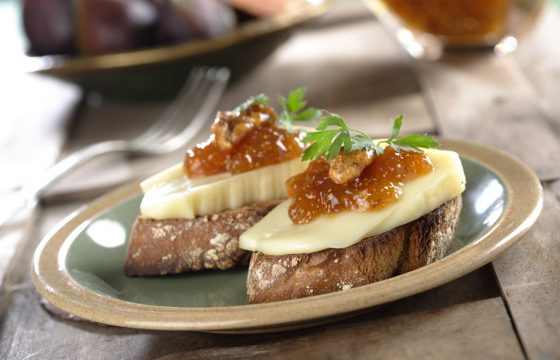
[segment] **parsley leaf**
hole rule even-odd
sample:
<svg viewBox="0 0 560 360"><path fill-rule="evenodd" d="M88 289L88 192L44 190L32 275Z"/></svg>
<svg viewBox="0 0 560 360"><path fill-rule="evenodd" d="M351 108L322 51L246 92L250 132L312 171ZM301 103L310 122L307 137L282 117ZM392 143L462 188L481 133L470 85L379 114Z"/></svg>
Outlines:
<svg viewBox="0 0 560 360"><path fill-rule="evenodd" d="M434 138L426 134L422 135L410 135L399 137L400 130L402 126L404 119L402 115L396 117L393 121L391 136L387 140L375 141L366 134L358 130L350 128L339 115L327 113L328 115L321 119L319 125L314 132L309 132L303 141L311 144L304 152L302 160L312 160L326 155L327 160L331 160L341 152L347 153L358 150L371 151L378 155L384 153L384 148L382 144L392 147L396 152L405 151L410 151L423 152L423 148L433 148L440 145Z"/></svg>
<svg viewBox="0 0 560 360"><path fill-rule="evenodd" d="M293 131L295 127L293 122L300 121L312 121L318 119L321 115L321 111L315 108L305 108L308 102L303 99L307 89L306 87L300 87L290 92L287 97L279 97L279 102L282 108L282 111L279 116L279 121L288 131Z"/></svg>
<svg viewBox="0 0 560 360"><path fill-rule="evenodd" d="M265 106L269 106L270 100L268 96L264 94L258 94L260 95L250 97L244 102L236 107L233 111L235 113L241 113L241 112L246 110L251 106L254 104L259 104Z"/></svg>
<svg viewBox="0 0 560 360"><path fill-rule="evenodd" d="M398 136L403 122L403 116L402 114L398 116L393 120L393 123L391 136L388 140L389 142L397 139Z"/></svg>
<svg viewBox="0 0 560 360"><path fill-rule="evenodd" d="M405 150L421 151L421 148L431 148L439 146L439 143L435 139L425 134L423 135L410 135L399 138L395 140L390 145L394 147L399 147Z"/></svg>

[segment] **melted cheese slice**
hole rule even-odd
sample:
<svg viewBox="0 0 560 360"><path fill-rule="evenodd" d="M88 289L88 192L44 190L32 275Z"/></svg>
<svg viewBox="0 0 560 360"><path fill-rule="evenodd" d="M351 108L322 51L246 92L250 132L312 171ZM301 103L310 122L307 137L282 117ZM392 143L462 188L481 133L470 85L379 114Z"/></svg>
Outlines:
<svg viewBox="0 0 560 360"><path fill-rule="evenodd" d="M197 179L188 179L183 175L182 166L179 164L161 172L142 182L141 187L144 192L144 197L141 204L141 212L144 216L157 219L184 218L191 219L197 216L217 213L229 209L234 209L248 204L280 199L287 197L284 184L288 178L305 170L307 163L298 159L264 167L243 173L234 175L228 173Z"/></svg>
<svg viewBox="0 0 560 360"><path fill-rule="evenodd" d="M454 152L430 149L426 151L434 166L434 171L426 175L404 184L402 197L395 203L381 210L361 212L350 211L339 213L335 215L324 215L309 223L296 225L291 220L288 215L288 209L291 203L290 199L283 202L274 209L258 223L241 235L240 240L240 248L252 251L259 251L268 255L281 255L307 253L315 252L330 248L344 248L355 244L367 237L382 233L412 221L435 209L444 203L460 195L465 189L465 176L458 154Z"/></svg>

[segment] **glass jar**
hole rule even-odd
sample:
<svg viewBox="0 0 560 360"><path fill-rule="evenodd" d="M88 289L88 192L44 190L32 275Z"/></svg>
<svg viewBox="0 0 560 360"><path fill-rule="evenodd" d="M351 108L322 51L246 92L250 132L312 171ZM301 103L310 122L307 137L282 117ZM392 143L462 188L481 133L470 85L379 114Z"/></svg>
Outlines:
<svg viewBox="0 0 560 360"><path fill-rule="evenodd" d="M508 53L516 50L518 37L528 30L536 20L545 0L365 0L366 4L378 18L395 36L412 57L431 60L439 58L445 49L458 49L489 48L501 53Z"/></svg>

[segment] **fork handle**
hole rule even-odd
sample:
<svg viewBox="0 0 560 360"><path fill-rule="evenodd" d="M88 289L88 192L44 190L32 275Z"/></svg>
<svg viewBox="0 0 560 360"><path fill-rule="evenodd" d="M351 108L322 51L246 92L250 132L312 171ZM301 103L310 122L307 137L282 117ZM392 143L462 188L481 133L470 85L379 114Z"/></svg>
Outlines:
<svg viewBox="0 0 560 360"><path fill-rule="evenodd" d="M119 152L125 152L130 150L130 147L125 140L113 140L96 143L85 147L71 154L48 169L35 181L30 184L27 191L37 196L43 191L62 177L71 172L86 162L105 154Z"/></svg>
<svg viewBox="0 0 560 360"><path fill-rule="evenodd" d="M86 162L101 155L117 152L123 152L128 151L130 147L126 141L118 140L108 141L93 144L71 154L48 169L35 181L21 187L14 189L7 194L3 194L0 198L5 206L0 210L0 229L7 223L11 222L20 213L26 209L31 209L37 204L40 193L63 176L67 174Z"/></svg>

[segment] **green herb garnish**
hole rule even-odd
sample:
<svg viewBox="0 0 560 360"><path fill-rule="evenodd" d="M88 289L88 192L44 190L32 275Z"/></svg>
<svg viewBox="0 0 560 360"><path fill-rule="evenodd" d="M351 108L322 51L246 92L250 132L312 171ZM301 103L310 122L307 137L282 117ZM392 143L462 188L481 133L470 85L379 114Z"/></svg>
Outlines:
<svg viewBox="0 0 560 360"><path fill-rule="evenodd" d="M250 97L244 102L236 107L232 112L237 113L241 113L241 112L246 110L251 106L254 104L259 104L265 106L269 106L270 100L268 96L264 94L258 94L260 95Z"/></svg>
<svg viewBox="0 0 560 360"><path fill-rule="evenodd" d="M342 151L346 154L358 150L372 151L378 155L383 154L385 145L392 147L396 151L410 151L423 152L423 148L433 148L440 145L436 140L427 134L419 135L410 135L399 137L400 130L403 122L402 114L393 120L391 136L387 140L376 141L363 132L349 127L339 115L311 107L307 108L307 101L303 99L307 89L306 87L300 87L290 92L287 97L280 96L279 100L282 110L278 117L279 122L288 132L296 129L295 122L308 122L320 119L319 125L315 130L306 134L302 141L312 144L303 152L302 160L312 160L325 156L330 161ZM233 110L236 114L247 109L254 104L269 106L270 100L264 93L256 96L251 97Z"/></svg>
<svg viewBox="0 0 560 360"><path fill-rule="evenodd" d="M393 121L391 136L387 140L375 141L366 134L358 130L350 128L339 115L328 113L328 116L322 118L316 131L310 132L302 140L311 144L303 153L302 160L311 160L326 156L328 160L332 160L335 156L339 155L342 149L346 155L355 150L373 151L377 155L383 154L384 149L383 144L392 147L395 151L399 152L403 150L422 152L424 148L433 148L440 145L434 138L426 134L420 135L410 135L399 137L399 133L403 122L403 115L396 117Z"/></svg>
<svg viewBox="0 0 560 360"><path fill-rule="evenodd" d="M307 89L306 87L300 87L290 92L286 98L282 96L279 97L279 102L282 108L282 111L279 116L279 121L287 130L291 131L295 129L294 122L298 121L303 122L313 121L319 118L321 114L321 110L311 107L306 109L307 102L303 98Z"/></svg>

